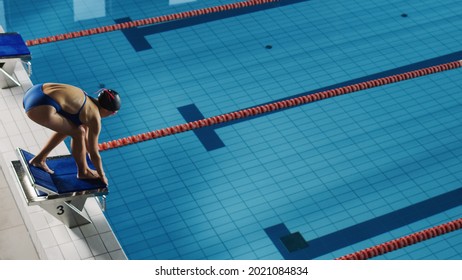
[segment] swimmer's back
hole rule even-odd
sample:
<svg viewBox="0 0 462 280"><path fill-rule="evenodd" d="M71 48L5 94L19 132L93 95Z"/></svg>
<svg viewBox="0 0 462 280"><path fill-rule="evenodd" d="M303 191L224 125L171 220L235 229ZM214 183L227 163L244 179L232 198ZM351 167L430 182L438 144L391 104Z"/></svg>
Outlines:
<svg viewBox="0 0 462 280"><path fill-rule="evenodd" d="M55 83L45 83L42 88L44 93L52 98L61 106L63 110L71 114L77 113L81 108L86 98L84 91L81 89L72 85Z"/></svg>

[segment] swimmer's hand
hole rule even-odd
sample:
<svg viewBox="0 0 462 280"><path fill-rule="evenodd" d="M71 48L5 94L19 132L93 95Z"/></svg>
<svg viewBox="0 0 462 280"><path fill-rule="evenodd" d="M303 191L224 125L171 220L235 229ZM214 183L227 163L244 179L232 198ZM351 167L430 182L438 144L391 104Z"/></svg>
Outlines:
<svg viewBox="0 0 462 280"><path fill-rule="evenodd" d="M33 166L39 168L45 171L50 174L54 174L54 171L49 168L46 163L46 160L40 160L35 157L28 162Z"/></svg>
<svg viewBox="0 0 462 280"><path fill-rule="evenodd" d="M78 172L77 177L79 179L99 179L99 176L96 171L88 168L83 172Z"/></svg>
<svg viewBox="0 0 462 280"><path fill-rule="evenodd" d="M103 183L107 186L108 186L108 180L106 176L105 175L104 173L103 176L100 176L100 180L104 182Z"/></svg>
<svg viewBox="0 0 462 280"><path fill-rule="evenodd" d="M85 172L80 172L77 174L77 178L85 180L85 179L90 180L98 179L102 181L107 187L108 183L108 180L104 173L103 176L100 176L97 171L93 170L88 168Z"/></svg>

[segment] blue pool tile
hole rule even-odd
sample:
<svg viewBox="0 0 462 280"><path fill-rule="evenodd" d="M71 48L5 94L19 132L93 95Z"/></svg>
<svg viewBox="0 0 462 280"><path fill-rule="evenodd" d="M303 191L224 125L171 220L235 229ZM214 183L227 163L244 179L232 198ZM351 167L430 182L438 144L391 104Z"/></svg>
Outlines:
<svg viewBox="0 0 462 280"><path fill-rule="evenodd" d="M145 250L138 251L130 254L130 258L136 260L151 260L156 258L153 255L151 250L149 249L143 249Z"/></svg>
<svg viewBox="0 0 462 280"><path fill-rule="evenodd" d="M183 254L183 258L189 260L201 260L206 258L205 254L202 251L198 250L199 251L195 251L188 253Z"/></svg>
<svg viewBox="0 0 462 280"><path fill-rule="evenodd" d="M248 244L245 244L228 250L231 256L235 259L239 260L244 260L255 259L255 254L252 249Z"/></svg>

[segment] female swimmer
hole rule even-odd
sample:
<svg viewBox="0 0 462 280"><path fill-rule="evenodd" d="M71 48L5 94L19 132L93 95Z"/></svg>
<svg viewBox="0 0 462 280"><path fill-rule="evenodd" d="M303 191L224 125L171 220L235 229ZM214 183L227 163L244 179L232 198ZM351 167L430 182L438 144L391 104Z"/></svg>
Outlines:
<svg viewBox="0 0 462 280"><path fill-rule="evenodd" d="M54 131L51 137L42 149L29 163L50 173L55 173L46 165L46 158L52 150L68 136L72 137L71 144L72 155L76 162L78 170L77 177L80 179L101 179L107 186L108 182L103 167L101 158L98 148L98 140L101 129L101 119L116 114L121 105L119 94L113 90L107 89L98 90L98 99L88 96L86 92L79 88L68 84L48 83L35 85L26 92L24 96L23 103L27 116L35 122ZM97 171L89 168L86 158L87 152Z"/></svg>

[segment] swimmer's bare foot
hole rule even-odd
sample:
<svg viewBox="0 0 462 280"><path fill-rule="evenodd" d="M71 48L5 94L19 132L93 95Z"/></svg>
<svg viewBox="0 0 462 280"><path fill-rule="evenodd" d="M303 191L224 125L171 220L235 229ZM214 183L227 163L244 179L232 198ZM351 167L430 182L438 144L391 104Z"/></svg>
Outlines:
<svg viewBox="0 0 462 280"><path fill-rule="evenodd" d="M54 174L54 171L49 168L46 163L46 160L40 160L35 157L28 162L33 166L39 168L47 172L47 173Z"/></svg>
<svg viewBox="0 0 462 280"><path fill-rule="evenodd" d="M99 179L99 176L96 171L91 169L88 169L84 172L78 172L77 177L79 179Z"/></svg>

